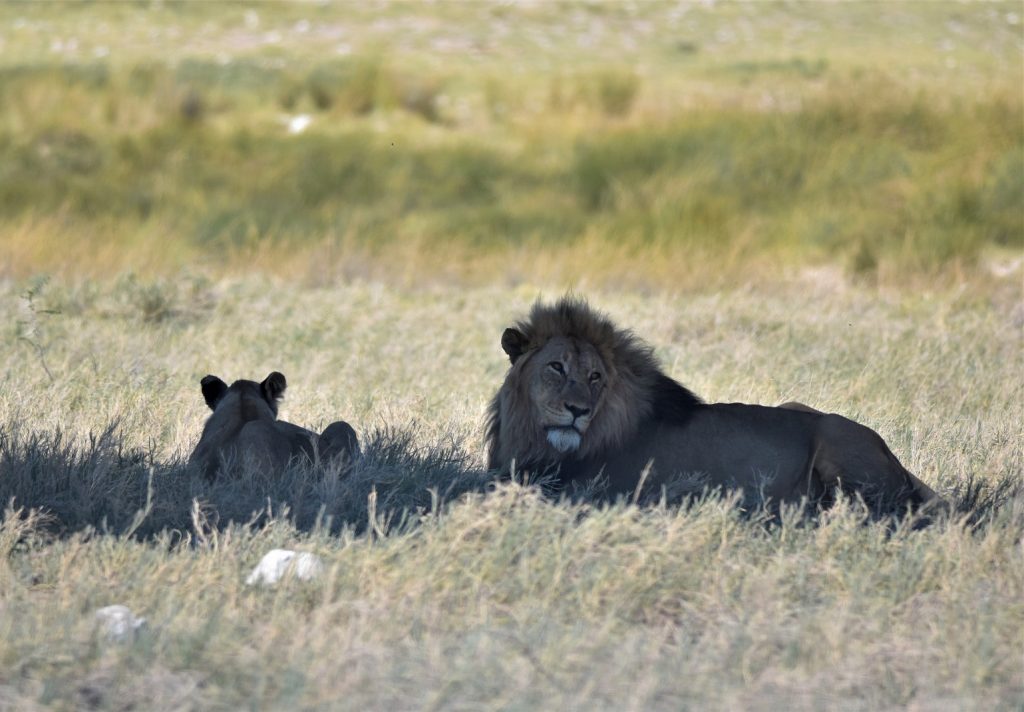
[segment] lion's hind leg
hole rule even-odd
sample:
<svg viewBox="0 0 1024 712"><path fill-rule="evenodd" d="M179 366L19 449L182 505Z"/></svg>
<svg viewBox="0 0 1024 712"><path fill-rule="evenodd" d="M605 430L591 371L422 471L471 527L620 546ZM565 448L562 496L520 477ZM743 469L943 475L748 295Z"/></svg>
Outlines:
<svg viewBox="0 0 1024 712"><path fill-rule="evenodd" d="M351 462L360 456L360 449L356 432L346 421L336 421L328 426L320 436L318 445L321 461L330 462L340 456L344 456L347 462Z"/></svg>
<svg viewBox="0 0 1024 712"><path fill-rule="evenodd" d="M904 506L907 502L932 507L946 504L939 495L904 468L879 434L865 426L836 414L824 414L819 422L816 437L817 451L814 466L815 472L826 487L842 486L845 490L859 492L869 504L881 510L891 510Z"/></svg>

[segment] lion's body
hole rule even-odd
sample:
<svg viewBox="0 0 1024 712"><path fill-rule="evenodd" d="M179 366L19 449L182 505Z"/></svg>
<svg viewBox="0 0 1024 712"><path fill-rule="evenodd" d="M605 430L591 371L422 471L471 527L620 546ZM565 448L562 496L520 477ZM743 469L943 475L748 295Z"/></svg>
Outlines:
<svg viewBox="0 0 1024 712"><path fill-rule="evenodd" d="M358 439L352 427L343 421L334 422L320 435L294 424L277 420L277 405L286 387L284 376L275 372L261 383L247 380L238 380L228 386L217 377L208 376L201 380L204 396L212 412L204 427L203 433L189 460L211 479L223 469L257 472L264 474L279 472L296 459L314 462L319 459L326 462L341 455L352 460L359 455Z"/></svg>
<svg viewBox="0 0 1024 712"><path fill-rule="evenodd" d="M657 495L662 484L673 483L684 491L710 486L741 489L755 498L771 502L797 501L804 497L811 501L822 501L836 485L861 493L871 501L899 502L912 495L913 487L907 473L877 434L868 428L835 414L814 414L780 408L736 403L698 405L684 424L652 421L639 430L628 446L591 458L562 460L559 478L564 482L582 482L600 475L607 480L607 492ZM638 490L640 475L649 467L642 492Z"/></svg>
<svg viewBox="0 0 1024 712"><path fill-rule="evenodd" d="M777 503L828 499L838 485L886 507L937 500L935 493L905 470L877 432L841 416L823 413L796 402L779 407L739 404L706 404L661 371L649 348L579 300L564 299L552 306L535 305L529 319L506 331L501 341L513 364L490 409L488 436L491 467L547 472L564 485L581 485L600 477L607 494L659 495L663 487L669 492L691 492L705 487L742 489L749 497Z"/></svg>

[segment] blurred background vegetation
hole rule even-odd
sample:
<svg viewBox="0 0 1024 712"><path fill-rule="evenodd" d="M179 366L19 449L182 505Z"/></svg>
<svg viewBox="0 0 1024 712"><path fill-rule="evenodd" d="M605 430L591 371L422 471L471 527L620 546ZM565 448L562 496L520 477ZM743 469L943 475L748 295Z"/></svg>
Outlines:
<svg viewBox="0 0 1024 712"><path fill-rule="evenodd" d="M1012 264L1024 246L1024 29L1020 4L936 2L824 3L175 3L5 3L0 9L0 274L16 280L42 271L92 276L262 270L315 283L362 276L514 283L527 279L647 282L683 286L819 264L886 281L974 272L988 260Z"/></svg>

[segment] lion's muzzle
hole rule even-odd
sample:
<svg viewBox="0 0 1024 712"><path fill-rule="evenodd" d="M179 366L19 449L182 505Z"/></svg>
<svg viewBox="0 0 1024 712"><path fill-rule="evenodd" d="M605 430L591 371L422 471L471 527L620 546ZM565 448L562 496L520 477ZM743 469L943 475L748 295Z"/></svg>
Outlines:
<svg viewBox="0 0 1024 712"><path fill-rule="evenodd" d="M550 445L560 452L566 453L575 451L579 449L582 437L589 425L592 414L591 408L570 403L563 402L564 410L559 413L555 424L546 427L547 439Z"/></svg>

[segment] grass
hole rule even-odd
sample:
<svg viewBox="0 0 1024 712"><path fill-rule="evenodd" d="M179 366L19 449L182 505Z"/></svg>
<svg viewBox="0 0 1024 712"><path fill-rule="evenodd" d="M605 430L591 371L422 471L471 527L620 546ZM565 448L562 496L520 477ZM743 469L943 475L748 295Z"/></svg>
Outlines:
<svg viewBox="0 0 1024 712"><path fill-rule="evenodd" d="M1024 247L1024 102L1020 8L1011 3L558 4L163 4L0 5L0 364L0 709L880 709L1018 709L1024 702L1020 642L1024 637L1024 448L1021 252ZM554 500L483 470L482 413L506 370L499 334L540 295L551 299L573 288L650 342L669 373L709 400L778 403L796 399L876 428L907 468L956 504L955 515L930 523L873 519L854 501L822 513L745 511L736 498L701 497L677 506ZM276 477L205 481L183 467L206 417L199 378L261 378L274 369L289 377L282 418L316 429L342 417L356 426L366 455L349 473L293 468ZM275 546L314 552L326 563L321 578L263 589L243 585L251 568ZM96 626L95 609L123 603L150 623L135 639L109 641Z"/></svg>
<svg viewBox="0 0 1024 712"><path fill-rule="evenodd" d="M769 531L738 516L727 503L709 501L684 511L622 507L586 512L512 489L459 502L440 519L426 518L416 530L369 539L297 533L282 522L177 538L168 535L151 544L86 535L48 542L40 537L22 545L5 588L4 657L12 679L5 696L15 706L38 703L103 708L135 703L152 708L240 706L282 707L465 708L481 706L650 708L772 706L868 708L903 705L1012 707L1020 692L1014 631L1019 631L1022 583L1011 553L1021 533L1020 509L979 533L955 526L919 533L865 527L855 511L841 509L816 528L785 526ZM266 591L247 588L240 582L265 550L283 544L317 552L329 563L322 580ZM93 629L90 610L115 599L148 615L151 627L127 646L105 643ZM5 538L27 533L28 526L8 517Z"/></svg>

